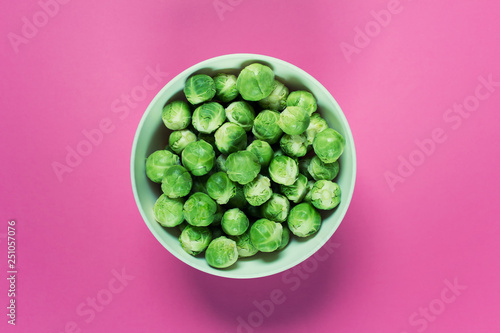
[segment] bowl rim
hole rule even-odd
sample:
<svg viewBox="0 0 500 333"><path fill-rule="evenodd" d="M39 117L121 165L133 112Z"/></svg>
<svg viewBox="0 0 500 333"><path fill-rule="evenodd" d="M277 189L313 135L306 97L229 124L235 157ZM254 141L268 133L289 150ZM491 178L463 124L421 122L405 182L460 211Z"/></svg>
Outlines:
<svg viewBox="0 0 500 333"><path fill-rule="evenodd" d="M291 63L275 57L266 55L250 53L232 53L208 58L189 67L173 77L158 91L145 110L135 132L131 152L130 159L131 183L135 201L137 207L145 224L156 239L169 253L193 269L215 276L233 279L251 279L271 276L283 272L300 264L308 259L313 255L329 241L342 222L352 201L355 185L357 169L357 160L356 153L352 131L343 111L334 97L316 78L299 67ZM328 96L336 109L340 111L338 119L347 132L346 139L352 152L352 173L350 181L352 186L343 201L342 209L338 215L338 224L332 228L323 240L315 243L299 260L259 274L250 273L236 276L231 276L230 271L220 270L210 270L203 267L195 266L184 258L169 250L169 245L164 242L160 234L150 225L149 220L140 203L135 176L135 158L139 136L146 121L147 117L155 105L176 81L187 74L194 73L207 67L211 62L218 61L235 57L240 57L257 62L261 61L271 63L279 63L284 66L293 68L296 72L303 76L307 77L311 84Z"/></svg>

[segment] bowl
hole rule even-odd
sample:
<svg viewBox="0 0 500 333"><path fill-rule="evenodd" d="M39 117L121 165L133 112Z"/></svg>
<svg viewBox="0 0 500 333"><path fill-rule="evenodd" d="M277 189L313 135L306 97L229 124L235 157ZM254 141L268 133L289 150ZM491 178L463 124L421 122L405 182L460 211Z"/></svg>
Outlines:
<svg viewBox="0 0 500 333"><path fill-rule="evenodd" d="M255 54L230 54L212 58L201 62L183 71L164 86L151 102L142 117L137 129L133 143L131 158L131 181L136 204L147 226L159 242L173 255L188 265L198 270L214 275L229 278L255 278L269 276L289 269L301 263L321 248L331 237L340 225L350 204L354 188L356 172L356 158L353 137L346 118L338 104L326 88L305 71L287 62L273 57ZM183 89L186 79L193 74L206 74L211 76L221 71L237 75L242 68L254 62L262 63L273 69L277 79L283 82L291 90L308 90L316 97L319 111L331 127L344 136L346 143L344 151L339 160L340 172L335 181L342 188L341 203L334 210L323 215L324 220L320 229L316 234L305 239L294 238L284 250L271 253L259 253L254 257L240 259L231 267L224 269L215 269L208 265L203 255L194 257L185 252L181 247L178 240L179 234L178 228L165 228L155 221L153 213L153 206L161 193L160 186L147 178L145 171L145 160L154 150L164 149L168 142L169 131L164 125L161 119L162 109L167 102L178 99L185 99Z"/></svg>

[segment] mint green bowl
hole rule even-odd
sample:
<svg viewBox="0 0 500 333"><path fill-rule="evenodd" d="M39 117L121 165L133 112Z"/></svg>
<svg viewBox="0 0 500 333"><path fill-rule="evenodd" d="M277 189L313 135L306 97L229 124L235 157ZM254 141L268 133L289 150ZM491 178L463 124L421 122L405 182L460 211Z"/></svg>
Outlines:
<svg viewBox="0 0 500 333"><path fill-rule="evenodd" d="M268 276L284 271L301 263L321 248L330 238L339 226L345 215L352 198L356 174L356 157L353 137L347 121L338 104L326 88L310 75L296 66L276 58L254 54L230 54L209 59L192 66L175 77L155 96L143 115L136 132L133 144L131 158L131 178L133 191L138 208L146 224L158 241L173 255L188 265L206 273L227 278L255 278ZM169 101L183 98L183 86L189 76L200 73L212 75L220 71L238 73L243 67L254 62L265 64L272 68L277 78L292 90L304 89L312 92L317 100L319 110L330 126L343 135L346 140L345 150L340 159L340 173L336 180L342 191L341 203L334 211L326 214L320 229L315 235L306 240L292 239L289 245L282 251L271 253L259 253L254 257L239 259L235 265L225 269L214 269L207 264L203 255L194 257L186 253L181 247L178 240L179 233L176 228L170 229L163 227L154 220L153 205L161 193L160 186L152 182L146 177L145 164L147 156L156 150L163 149L167 145L169 132L161 121L161 113L164 105Z"/></svg>

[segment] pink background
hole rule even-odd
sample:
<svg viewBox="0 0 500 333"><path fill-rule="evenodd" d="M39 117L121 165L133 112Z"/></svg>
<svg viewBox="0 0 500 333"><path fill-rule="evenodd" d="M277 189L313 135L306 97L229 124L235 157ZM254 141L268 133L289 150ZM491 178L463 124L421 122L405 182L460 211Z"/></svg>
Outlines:
<svg viewBox="0 0 500 333"><path fill-rule="evenodd" d="M7 325L7 280L0 282L1 330L24 332L377 332L499 332L499 195L500 86L481 86L480 76L500 82L499 27L500 2L496 0L469 1L392 0L286 1L221 0L226 10L218 13L212 0L140 1L72 1L51 9L53 18L43 14L36 0L2 1L1 40L1 172L0 269L7 276L7 220L17 221L17 327ZM240 52L270 55L291 62L313 75L332 93L342 107L354 133L358 159L357 182L352 204L342 224L331 240L332 253L323 248L324 262L312 257L297 270L255 280L227 280L196 271L172 256L158 243L143 222L134 201L129 176L130 153L135 130L148 103L162 86L187 67L211 57ZM90 152L59 180L52 168L54 162L64 163L68 149L84 148L85 132L96 128L104 121L112 125ZM24 16L31 23L34 15L40 27L16 46L9 40L23 34ZM391 187L385 177L398 175L402 158L419 164L414 170L401 168L398 180ZM150 68L164 72L144 90L140 88ZM468 103L472 111L461 116L448 110L456 103ZM394 14L380 16L384 27L374 21L373 12L389 7ZM359 36L356 27L372 29L368 41ZM359 47L355 54L343 54L345 43ZM429 144L434 129L441 133L440 143ZM120 98L133 92L135 97L128 106ZM96 297L105 305L92 308L89 302ZM424 142L428 155L421 153L415 141ZM114 275L126 274L122 283Z"/></svg>

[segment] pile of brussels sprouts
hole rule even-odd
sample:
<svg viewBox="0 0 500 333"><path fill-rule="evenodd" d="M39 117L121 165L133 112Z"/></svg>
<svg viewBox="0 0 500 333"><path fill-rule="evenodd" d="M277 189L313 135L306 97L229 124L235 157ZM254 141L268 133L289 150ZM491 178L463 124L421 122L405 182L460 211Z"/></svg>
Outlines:
<svg viewBox="0 0 500 333"><path fill-rule="evenodd" d="M341 202L341 190L334 180L339 172L338 158L343 152L346 140L336 131L328 127L327 123L317 112L317 103L310 91L290 91L283 83L277 80L271 68L257 62L242 69L238 76L221 72L212 77L203 74L193 75L186 80L184 91L186 100L175 100L166 104L162 112L162 121L171 132L167 148L152 153L146 160L146 173L150 180L161 184L162 194L154 205L154 217L163 227L179 227L181 231L179 241L185 251L194 256L204 252L207 263L214 268L225 268L234 264L238 258L254 256L258 251L267 252L282 250L289 243L290 233L298 237L306 237L314 234L319 230L322 220L318 210L332 210Z"/></svg>

